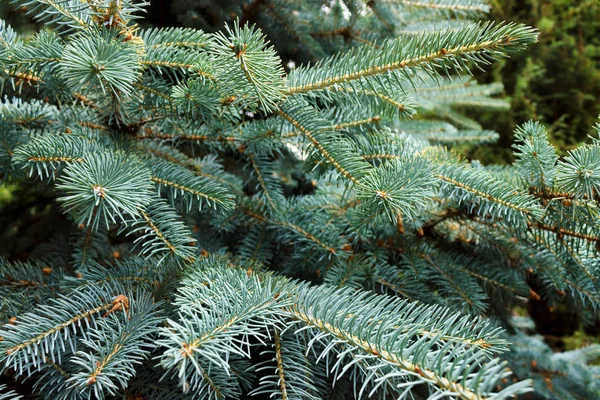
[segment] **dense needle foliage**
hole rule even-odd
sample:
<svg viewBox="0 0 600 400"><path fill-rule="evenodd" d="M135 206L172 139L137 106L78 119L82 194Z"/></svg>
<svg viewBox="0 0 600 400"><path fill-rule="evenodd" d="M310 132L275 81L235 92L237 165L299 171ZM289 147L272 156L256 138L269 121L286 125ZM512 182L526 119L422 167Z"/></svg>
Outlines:
<svg viewBox="0 0 600 400"><path fill-rule="evenodd" d="M529 335L531 320L514 316L513 310L533 299L551 307L565 307L589 325L598 319L600 293L598 288L600 141L594 138L560 159L541 125L531 121L515 129L514 166L495 167L465 160L451 146L494 141L498 137L458 111L465 107L506 109L506 104L493 96L502 90L499 84L478 85L468 73L510 55L537 41L537 31L524 25L477 21L490 9L483 0L289 1L222 2L220 9L232 20L216 33L189 28L143 29L138 25L148 3L140 0L17 0L48 28L24 38L0 20L0 76L6 96L0 104L0 178L38 196L34 202L22 196L27 214L9 216L13 234L35 243L24 252L4 250L8 257L0 260L0 366L5 383L0 388L0 400L34 396L46 399L186 399L275 398L286 399L387 398L497 400L516 397L548 399L597 398L599 368L589 364L600 352L595 346L553 354L540 337ZM310 52L304 65L284 63L261 29L246 22L263 8ZM24 227L33 216L54 224L42 240Z"/></svg>

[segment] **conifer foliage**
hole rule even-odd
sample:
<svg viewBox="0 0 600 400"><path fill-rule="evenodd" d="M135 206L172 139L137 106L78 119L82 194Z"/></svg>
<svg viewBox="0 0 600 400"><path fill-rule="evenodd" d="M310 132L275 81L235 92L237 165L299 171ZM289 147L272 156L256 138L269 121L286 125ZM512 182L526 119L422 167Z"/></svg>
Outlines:
<svg viewBox="0 0 600 400"><path fill-rule="evenodd" d="M515 164L501 169L466 161L446 145L494 141L496 136L459 112L464 107L504 107L497 85L478 85L465 74L537 41L534 29L513 23L473 22L489 8L480 0L333 1L325 14L321 2L301 1L294 19L310 11L324 20L319 28L340 23L373 33L372 40L350 40L341 51L288 71L263 32L241 18L213 34L190 28L141 29L137 24L148 3L141 0L18 0L50 28L25 39L0 21L0 76L6 96L0 104L0 176L7 181L39 181L54 193L55 202L72 224L67 234L39 244L28 260L0 260L0 367L8 385L0 385L0 399L20 399L27 388L43 399L230 399L263 396L284 399L358 398L504 399L534 391L541 398L596 397L595 369L584 363L599 351L594 347L554 357L539 339L525 336L510 310L532 298L567 306L589 324L598 318L600 141L594 140L559 160L541 125L531 122L516 129ZM303 38L312 26L290 25ZM289 7L272 0L267 8Z"/></svg>

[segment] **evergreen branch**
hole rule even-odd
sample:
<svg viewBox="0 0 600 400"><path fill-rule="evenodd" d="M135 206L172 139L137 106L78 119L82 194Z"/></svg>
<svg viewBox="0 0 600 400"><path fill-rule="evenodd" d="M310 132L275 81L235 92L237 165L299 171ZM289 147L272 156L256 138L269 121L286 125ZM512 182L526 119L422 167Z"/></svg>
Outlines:
<svg viewBox="0 0 600 400"><path fill-rule="evenodd" d="M89 337L81 340L83 349L76 352L70 361L80 366L80 370L72 374L68 381L72 392L87 393L101 399L102 394L113 394L127 386L128 380L135 375L134 366L147 357L154 345L148 341L151 335L161 320L157 312L157 305L153 303L149 296L140 296L133 299L127 310L127 317L123 323L112 314L108 317L98 321L96 330L89 333Z"/></svg>
<svg viewBox="0 0 600 400"><path fill-rule="evenodd" d="M103 312L112 313L127 308L127 297L121 294L115 295L95 287L89 287L84 291L73 291L69 295L50 300L47 304L38 306L36 313L28 313L19 317L14 325L6 325L0 331L0 336L4 338L0 343L0 358L6 367L10 367L19 375L25 373L32 375L32 367L38 369L48 357L54 362L61 357L61 352L66 344L74 351L77 347L76 333L89 326L93 326L97 317ZM82 325L80 321L86 321L86 326Z"/></svg>
<svg viewBox="0 0 600 400"><path fill-rule="evenodd" d="M492 195L479 190L462 183L455 180L450 177L440 174L436 174L436 177L445 182L458 188L474 194L476 196L485 198L491 201L496 202L501 205L515 210L521 212L527 213L530 211L527 209L510 203L501 199L497 199Z"/></svg>
<svg viewBox="0 0 600 400"><path fill-rule="evenodd" d="M368 124L378 124L382 118L378 116L373 116L375 117L372 117L360 120L347 122L343 123L339 123L334 126L334 129L341 130L355 127Z"/></svg>
<svg viewBox="0 0 600 400"><path fill-rule="evenodd" d="M190 48L205 49L211 42L211 37L207 34L200 30L186 28L182 28L168 27L170 28L156 29L151 29L143 30L138 33L139 37L143 40L146 45L154 49L163 49L172 47L185 48Z"/></svg>
<svg viewBox="0 0 600 400"><path fill-rule="evenodd" d="M424 84L413 88L413 92L429 97L431 96L436 98L453 97L455 93L468 94L485 95L496 94L502 91L503 85L498 83L485 85L478 84L472 77L454 79L444 78L437 82L433 80L425 78ZM425 121L414 121L417 122L427 122Z"/></svg>
<svg viewBox="0 0 600 400"><path fill-rule="evenodd" d="M28 82L31 84L39 84L43 82L42 78L38 76L31 74L28 73L14 72L6 70L4 71L6 75L11 76L20 80Z"/></svg>
<svg viewBox="0 0 600 400"><path fill-rule="evenodd" d="M281 392L282 400L288 400L287 388L285 378L285 370L284 372L282 353L280 336L278 331L274 331L274 339L275 351L277 363L277 368L279 379L279 385Z"/></svg>
<svg viewBox="0 0 600 400"><path fill-rule="evenodd" d="M21 41L16 31L3 19L0 23L0 50L2 55L9 50L11 46L17 45L21 43Z"/></svg>
<svg viewBox="0 0 600 400"><path fill-rule="evenodd" d="M147 224L157 237L160 241L162 241L169 250L174 254L177 250L164 235L161 231L154 223L148 214L144 212L141 212L141 214Z"/></svg>
<svg viewBox="0 0 600 400"><path fill-rule="evenodd" d="M336 254L336 249L328 245L320 240L312 234L308 232L299 226L286 221L270 221L273 223L282 227L287 228L300 235L312 242L316 243L320 247L332 254Z"/></svg>
<svg viewBox="0 0 600 400"><path fill-rule="evenodd" d="M56 121L58 114L58 108L37 100L25 101L16 98L11 100L5 99L0 105L2 112L2 119L3 125L7 128L17 131L23 136L21 141L27 141L29 134L39 134L48 132Z"/></svg>
<svg viewBox="0 0 600 400"><path fill-rule="evenodd" d="M282 90L284 86L284 73L280 59L272 47L267 47L268 43L260 30L246 25L241 27L236 20L232 29L226 26L226 35L220 33L216 35L214 44L210 48L216 60L220 75L219 82L223 92L236 94L238 99L242 100L246 97L257 99L261 110L270 111L277 109L277 104L282 98Z"/></svg>
<svg viewBox="0 0 600 400"><path fill-rule="evenodd" d="M563 268L561 272L563 276L559 277L564 281L567 275L576 276L578 272L582 272L589 281L593 282L597 281L597 278L579 258L575 252L564 241L559 239L557 243L553 243L540 235L533 235L536 244L540 245L548 251ZM555 282L557 277L551 277L552 281ZM562 282L556 287L562 287L563 283ZM556 244L562 245L562 248L556 245ZM574 270L573 266L577 267Z"/></svg>
<svg viewBox="0 0 600 400"><path fill-rule="evenodd" d="M90 224L87 229L85 234L85 238L81 250L81 262L80 260L81 265L86 265L87 263L91 245L92 241L91 241L93 234L93 225ZM91 218L93 219L95 218L98 210L98 206L95 206Z"/></svg>
<svg viewBox="0 0 600 400"><path fill-rule="evenodd" d="M349 143L342 138L336 138L328 134L331 130L331 125L320 117L316 111L312 109L307 109L308 105L299 102L295 103L289 103L288 109L278 111L279 115L289 122L292 126L303 134L312 144L324 160L331 165L343 176L356 185L361 185L360 179L371 168L356 153Z"/></svg>
<svg viewBox="0 0 600 400"><path fill-rule="evenodd" d="M458 11L471 11L483 13L489 12L490 8L483 0L472 0L468 1L462 0L377 0L383 3L397 4L409 7L422 8L435 10Z"/></svg>
<svg viewBox="0 0 600 400"><path fill-rule="evenodd" d="M555 150L548 141L546 130L539 123L535 123L530 121L515 130L515 143L513 147L515 150L516 162L515 164L519 171L526 180L528 184L536 190L545 192L552 187L555 173L554 169L558 158Z"/></svg>
<svg viewBox="0 0 600 400"><path fill-rule="evenodd" d="M258 164L255 156L250 153L249 157L253 170L261 188L262 188L262 192L266 198L271 210L276 211L278 208L274 200L276 196L279 203L283 200L283 193L281 193L280 188L277 182L272 182L270 178L267 184L267 179L261 171ZM261 165L261 167L265 167L269 162L261 158L258 160ZM271 172L274 173L274 170ZM267 172L268 170L264 171Z"/></svg>
<svg viewBox="0 0 600 400"><path fill-rule="evenodd" d="M13 390L7 390L7 385L3 384L0 384L0 400L19 400L23 398L23 396L18 394Z"/></svg>
<svg viewBox="0 0 600 400"><path fill-rule="evenodd" d="M600 242L600 237L594 235L578 232L563 228L559 226L553 226L545 224L541 222L538 222L534 224L528 223L528 226L533 227L550 232L556 233L559 237L562 236L568 236L585 240L591 242Z"/></svg>
<svg viewBox="0 0 600 400"><path fill-rule="evenodd" d="M124 42L115 38L116 34L111 31L102 31L95 35L82 35L75 38L64 49L59 67L65 82L73 92L86 92L92 88L99 89L105 94L107 89L117 98L123 95L129 96L133 91L132 85L141 76L141 65L140 58L135 46L130 42Z"/></svg>
<svg viewBox="0 0 600 400"><path fill-rule="evenodd" d="M270 358L268 360L257 365L257 372L261 373L259 385L251 394L256 395L264 395L268 394L289 400L299 398L310 400L316 400L323 397L323 391L318 384L319 378L324 377L328 374L324 366L319 367L319 363L310 354L306 344L306 335L300 334L296 335L289 332L280 333L277 329L273 332L273 342L269 349L261 353L261 356Z"/></svg>
<svg viewBox="0 0 600 400"><path fill-rule="evenodd" d="M377 112L387 116L397 115L402 119L406 119L412 116L415 112L413 102L409 99L405 97L398 99L391 96L390 90L381 90L365 89L341 86L334 86L329 89L331 97L335 100L353 103L357 103L364 107L370 107L373 113ZM335 94L341 94L344 96L339 100L335 98ZM378 103L383 101L383 105Z"/></svg>
<svg viewBox="0 0 600 400"><path fill-rule="evenodd" d="M249 342L246 338L253 337L262 342L263 335L261 329L280 325L276 310L288 304L286 286L269 277L263 280L256 275L241 269L223 267L224 260L216 257L210 257L193 266L183 283L185 288L177 301L181 306L178 321L168 320L169 328L161 329L158 343L166 349L160 358L161 365L170 373L177 374L195 393L205 393L206 397L219 398L234 396L237 390L235 382L231 382L228 359L236 355L243 357L249 357ZM197 298L205 298L203 303L198 302Z"/></svg>
<svg viewBox="0 0 600 400"><path fill-rule="evenodd" d="M574 282L568 279L564 279L564 283L566 283L573 291L575 293L584 295L591 300L590 302L593 307L597 309L600 304L600 295L596 292L588 290L581 285Z"/></svg>
<svg viewBox="0 0 600 400"><path fill-rule="evenodd" d="M6 70L2 71L0 68L0 75L3 71L7 76L15 78L19 81L23 81L29 83L30 85L34 85L38 86L46 83L41 77L30 73L24 73L13 71ZM93 108L96 108L96 105L88 98L81 93L77 92L71 93L75 99Z"/></svg>
<svg viewBox="0 0 600 400"><path fill-rule="evenodd" d="M80 272L80 276L74 278L70 277L66 279L65 287L72 289L82 289L86 287L93 286L102 287L106 286L116 290L122 290L123 287L129 292L134 292L138 290L151 291L157 291L165 282L167 274L167 268L157 263L154 265L153 260L149 260L135 258L124 261L117 261L115 267L102 266L98 264L91 263L84 272Z"/></svg>
<svg viewBox="0 0 600 400"><path fill-rule="evenodd" d="M377 168L363 179L362 186L357 187L357 197L361 202L356 211L366 217L372 215L385 215L390 222L397 223L399 213L409 218L416 216L421 208L420 204L424 203L434 195L435 179L431 168L425 159L406 159L402 160L392 160Z"/></svg>
<svg viewBox="0 0 600 400"><path fill-rule="evenodd" d="M189 113L191 118L200 118L205 121L211 121L215 117L219 115L221 105L219 97L220 95L217 89L210 83L201 79L190 80L184 83L180 83L172 89L172 97L181 110Z"/></svg>
<svg viewBox="0 0 600 400"><path fill-rule="evenodd" d="M144 145L144 149L154 156L165 160L171 163L193 170L196 175L218 182L227 187L232 191L239 195L243 195L243 193L234 180L232 176L225 174L221 171L221 167L218 163L214 162L214 158L209 156L204 159L208 165L203 165L204 163L190 157L179 151L173 148L151 142Z"/></svg>
<svg viewBox="0 0 600 400"><path fill-rule="evenodd" d="M600 309L596 256L600 249L597 225L600 182L600 139L573 150L560 162L540 125L529 123L516 130L515 166L484 166L476 161L469 163L438 145L490 141L498 137L462 112L467 108L505 108L501 84L480 84L459 75L506 56L537 40L535 30L521 25L470 22L488 9L486 0L387 0L327 2L319 12L314 3L255 0L241 8L243 20L215 34L187 28L140 29L132 21L148 2L144 0L15 0L37 14L36 19L59 25L55 33L45 30L24 39L0 20L0 79L17 99L0 101L0 179L7 179L0 225L10 259L25 257L38 262L0 263L0 351L0 368L10 380L31 379L27 395L64 400L120 397L169 400L241 398L249 394L291 399L318 399L332 396L394 398L418 397L505 400L530 390L531 381L508 380L511 364L520 380L535 375L535 390L548 397L554 395L543 380L547 373L560 396L585 396L600 368L579 364L573 371L515 361L511 346L496 324L520 325L507 311L528 299L567 306L585 323L592 323ZM280 45L292 37L315 64L296 67L291 59L287 76L278 54L258 28L243 24L248 21L269 22L269 31ZM69 228L37 187L21 183L27 173L47 180L73 225ZM219 8L197 16L188 6L181 17L210 29L219 18L235 18ZM559 362L594 355L598 349L556 356ZM50 230L57 235L46 242L31 239ZM548 349L528 348L532 360ZM426 119L444 119L408 121L418 109ZM164 308L170 318L164 321L157 311ZM310 280L303 283L281 275Z"/></svg>
<svg viewBox="0 0 600 400"><path fill-rule="evenodd" d="M299 293L299 297L293 306L286 309L292 317L331 336L335 342L348 344L350 350L340 352L340 356L355 349L368 354L368 359L381 360L382 364L372 370L390 367L394 369L388 376L411 376L432 386L433 390L471 400L491 399L497 396L501 398L526 389L527 384L518 384L502 394L491 394L489 390L495 386L483 376L492 377L504 369L503 365L493 361L479 366L480 370L477 374L477 378L467 378L473 369L468 366L469 361L451 373L445 372L442 365L453 364L447 357L455 357L451 346L447 345L432 358L419 357L409 338L422 326L409 329L408 334L400 335L402 323L398 327L398 322L414 313L434 312L432 308L426 312L424 306L417 307L383 296L359 295L354 291L321 288L305 289ZM436 342L438 336L426 336L418 343L431 349L433 344L424 344L428 341ZM442 326L450 327L457 322L453 321ZM327 346L326 353L335 347ZM464 354L467 359L475 360ZM315 307L317 301L321 306Z"/></svg>
<svg viewBox="0 0 600 400"><path fill-rule="evenodd" d="M170 61L156 60L141 60L140 63L147 66L166 67L170 68L187 70L191 70L195 67L193 64L189 64L177 62Z"/></svg>
<svg viewBox="0 0 600 400"><path fill-rule="evenodd" d="M600 144L584 145L570 152L563 161L559 161L556 170L555 180L558 191L562 191L571 192L577 198L594 198L600 191Z"/></svg>
<svg viewBox="0 0 600 400"><path fill-rule="evenodd" d="M192 172L175 164L166 162L161 162L152 164L153 174L151 180L157 184L160 191L169 190L169 197L173 204L179 195L181 197L180 202L184 204L188 212L194 204L200 211L204 203L222 211L225 211L233 208L234 204L233 200L227 189L216 182L206 178L198 176Z"/></svg>
<svg viewBox="0 0 600 400"><path fill-rule="evenodd" d="M328 59L311 68L293 70L290 74L286 94L291 95L326 89L333 86L363 79L373 76L389 74L396 71L415 71L418 67L433 72L433 64L446 70L451 67L463 69L467 60L478 64L487 63L489 59L503 57L505 52L535 42L537 34L529 28L522 25L509 24L505 25L483 24L463 28L455 31L426 33L417 39L407 42L396 40L385 42L380 49L366 48L358 48L343 55ZM421 48L420 43L425 43L428 45Z"/></svg>
<svg viewBox="0 0 600 400"><path fill-rule="evenodd" d="M330 254L337 254L336 246L327 243L316 236L317 234L308 231L299 225L283 219L282 220L271 217L267 217L242 207L242 211L249 216L262 222L266 222L271 225L281 227L286 229L316 245ZM283 214L282 217L286 217Z"/></svg>
<svg viewBox="0 0 600 400"><path fill-rule="evenodd" d="M442 188L445 193L456 198L459 203L467 203L471 209L476 206L483 207L477 211L481 214L492 213L505 216L507 220L517 222L525 217L538 220L543 216L543 211L535 198L527 193L523 193L510 185L494 178L483 170L457 165L449 164L442 166L434 175L443 182Z"/></svg>
<svg viewBox="0 0 600 400"><path fill-rule="evenodd" d="M575 250L571 245L564 240L564 237L558 237L558 242L564 249L567 256L580 270L579 272L583 272L591 282L596 282L598 279L588 265L583 261L581 257L582 255Z"/></svg>
<svg viewBox="0 0 600 400"><path fill-rule="evenodd" d="M171 255L181 260L193 260L195 257L195 242L190 231L181 220L173 208L168 205L163 199L157 198L153 198L152 202L146 207L146 210L139 210L139 217L128 221L132 225L128 235L133 234L142 233L134 242L141 247L141 253L147 255L148 258L161 255L159 263L167 257ZM123 226L122 230L127 229Z"/></svg>
<svg viewBox="0 0 600 400"><path fill-rule="evenodd" d="M42 75L46 74L62 60L62 53L64 49L64 43L56 34L48 32L40 32L31 39L22 44L11 46L9 53L6 57L5 64L12 73L20 72L25 74L36 75Z"/></svg>
<svg viewBox="0 0 600 400"><path fill-rule="evenodd" d="M111 129L107 126L98 124L93 122L87 121L78 121L78 124L83 127L85 127L96 130L108 132Z"/></svg>
<svg viewBox="0 0 600 400"><path fill-rule="evenodd" d="M412 301L416 300L409 294L409 293L398 286L382 278L378 278L377 283L382 285L390 290L394 293L398 294L402 297Z"/></svg>
<svg viewBox="0 0 600 400"><path fill-rule="evenodd" d="M255 260L261 262L265 262L272 258L273 254L273 245L271 242L271 235L266 224L257 225L252 227L244 238L240 247L239 252L241 256L250 260Z"/></svg>
<svg viewBox="0 0 600 400"><path fill-rule="evenodd" d="M36 137L27 143L18 147L15 151L13 158L13 163L29 169L30 177L35 171L40 178L53 177L57 169L61 166L67 164L84 162L83 156L100 150L99 146L95 143L86 138L69 135L45 135Z"/></svg>
<svg viewBox="0 0 600 400"><path fill-rule="evenodd" d="M324 146L316 139L312 133L289 115L282 111L279 111L279 115L281 116L289 122L305 136L309 139L312 144L316 147L320 154L344 176L355 184L360 184L360 181L355 177L348 171L344 169L340 163L334 159Z"/></svg>
<svg viewBox="0 0 600 400"><path fill-rule="evenodd" d="M209 63L205 54L179 47L172 46L170 47L151 47L140 61L140 64L149 68L150 75L156 78L163 74L173 78L176 81L180 81L183 74L189 74L189 76L204 78L210 81L214 81L216 77L210 63Z"/></svg>
<svg viewBox="0 0 600 400"><path fill-rule="evenodd" d="M138 136L135 138L142 139L149 139L172 140L184 140L204 142L210 142L212 141L226 143L232 143L240 140L241 139L236 137L230 136L221 136L199 135L191 135L183 134L185 135L170 134L156 133L152 133L148 135Z"/></svg>
<svg viewBox="0 0 600 400"><path fill-rule="evenodd" d="M53 268L43 264L35 263L14 262L10 263L0 257L0 296L3 300L3 304L0 308L0 320L5 322L14 316L22 313L31 309L38 304L43 302L48 298L52 298L61 287L61 280L64 272L62 268L55 267Z"/></svg>
<svg viewBox="0 0 600 400"><path fill-rule="evenodd" d="M378 153L379 154L363 154L362 157L366 160L394 160L399 159L404 157L402 156L403 155Z"/></svg>
<svg viewBox="0 0 600 400"><path fill-rule="evenodd" d="M479 285L459 267L456 266L458 260L452 258L443 253L438 256L420 253L416 253L417 256L425 261L427 266L435 271L433 280L444 294L448 296L449 300L453 300L458 304L467 306L462 308L481 314L487 306L484 302L485 296Z"/></svg>
<svg viewBox="0 0 600 400"><path fill-rule="evenodd" d="M90 225L96 231L101 221L106 228L111 223L116 223L117 219L124 220L127 215L134 216L150 202L152 186L150 178L150 171L134 157L128 157L124 154L116 152L112 154L104 152L85 154L85 162L69 164L57 187L65 192L65 196L59 198L66 210L73 213L78 224Z"/></svg>
<svg viewBox="0 0 600 400"><path fill-rule="evenodd" d="M132 84L134 88L145 91L153 95L161 98L168 101L168 102L172 102L173 98L168 94L156 89L146 85L144 85L136 82Z"/></svg>
<svg viewBox="0 0 600 400"><path fill-rule="evenodd" d="M89 28L89 13L88 15L90 5L86 1L74 0L21 0L26 7L33 6L28 12L36 15L36 19L41 21L50 20L56 18L58 23L66 23L77 28Z"/></svg>
<svg viewBox="0 0 600 400"><path fill-rule="evenodd" d="M420 138L436 143L461 143L465 142L476 143L484 143L493 142L497 141L499 137L498 133L491 131L474 131L463 130L459 131L458 130L456 135L450 135L446 136L440 135L419 135Z"/></svg>

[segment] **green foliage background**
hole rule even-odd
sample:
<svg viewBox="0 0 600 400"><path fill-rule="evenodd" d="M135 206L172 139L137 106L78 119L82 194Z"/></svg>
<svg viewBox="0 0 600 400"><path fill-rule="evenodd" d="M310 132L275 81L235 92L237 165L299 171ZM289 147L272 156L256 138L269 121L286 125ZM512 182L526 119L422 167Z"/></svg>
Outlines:
<svg viewBox="0 0 600 400"><path fill-rule="evenodd" d="M518 21L537 27L540 32L540 42L523 52L514 55L511 59L494 65L489 72L477 77L483 81L500 81L504 83L506 95L511 97L511 108L509 112L495 113L485 113L479 117L485 127L499 132L501 137L498 143L477 149L470 156L486 162L505 162L511 160L512 131L516 125L531 119L538 120L547 126L552 142L564 153L583 141L593 132L591 128L600 113L600 61L600 2L596 0L493 0L491 16L494 20Z"/></svg>

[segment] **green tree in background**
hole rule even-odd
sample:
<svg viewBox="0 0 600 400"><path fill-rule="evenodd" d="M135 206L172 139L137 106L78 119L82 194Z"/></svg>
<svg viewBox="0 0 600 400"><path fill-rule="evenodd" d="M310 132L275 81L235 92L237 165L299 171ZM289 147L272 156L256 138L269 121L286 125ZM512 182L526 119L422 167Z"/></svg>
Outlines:
<svg viewBox="0 0 600 400"><path fill-rule="evenodd" d="M500 80L504 83L506 92L511 98L511 111L507 113L483 115L483 125L500 132L501 141L491 151L481 148L470 155L492 161L510 161L511 132L514 126L530 119L540 120L548 127L552 143L557 145L561 154L585 141L592 132L591 128L600 113L600 58L600 3L595 0L534 0L528 1L498 0L492 3L492 17L496 20L514 20L537 27L540 31L540 42L527 52L516 55L511 60L494 66L492 74L479 77L486 81Z"/></svg>
<svg viewBox="0 0 600 400"><path fill-rule="evenodd" d="M509 105L497 96L503 89L500 83L478 84L468 72L514 55L537 41L538 31L523 24L482 22L490 6L482 0L285 1L281 0L175 2L183 22L194 20L206 30L179 27L157 28L142 21L149 4L141 0L25 0L14 3L34 15L39 32L20 34L0 20L0 76L6 96L0 103L0 179L17 188L0 208L0 322L0 398L87 399L431 399L502 400L516 397L542 399L598 398L599 345L554 353L535 331L535 321L516 312L534 301L547 310L566 308L579 323L591 325L598 321L600 302L598 279L600 240L600 140L592 139L560 158L541 124L527 121L515 130L514 164L489 167L460 155L460 150L495 141L498 133L482 128L472 111L506 113ZM152 21L161 20L160 7L151 11Z"/></svg>

